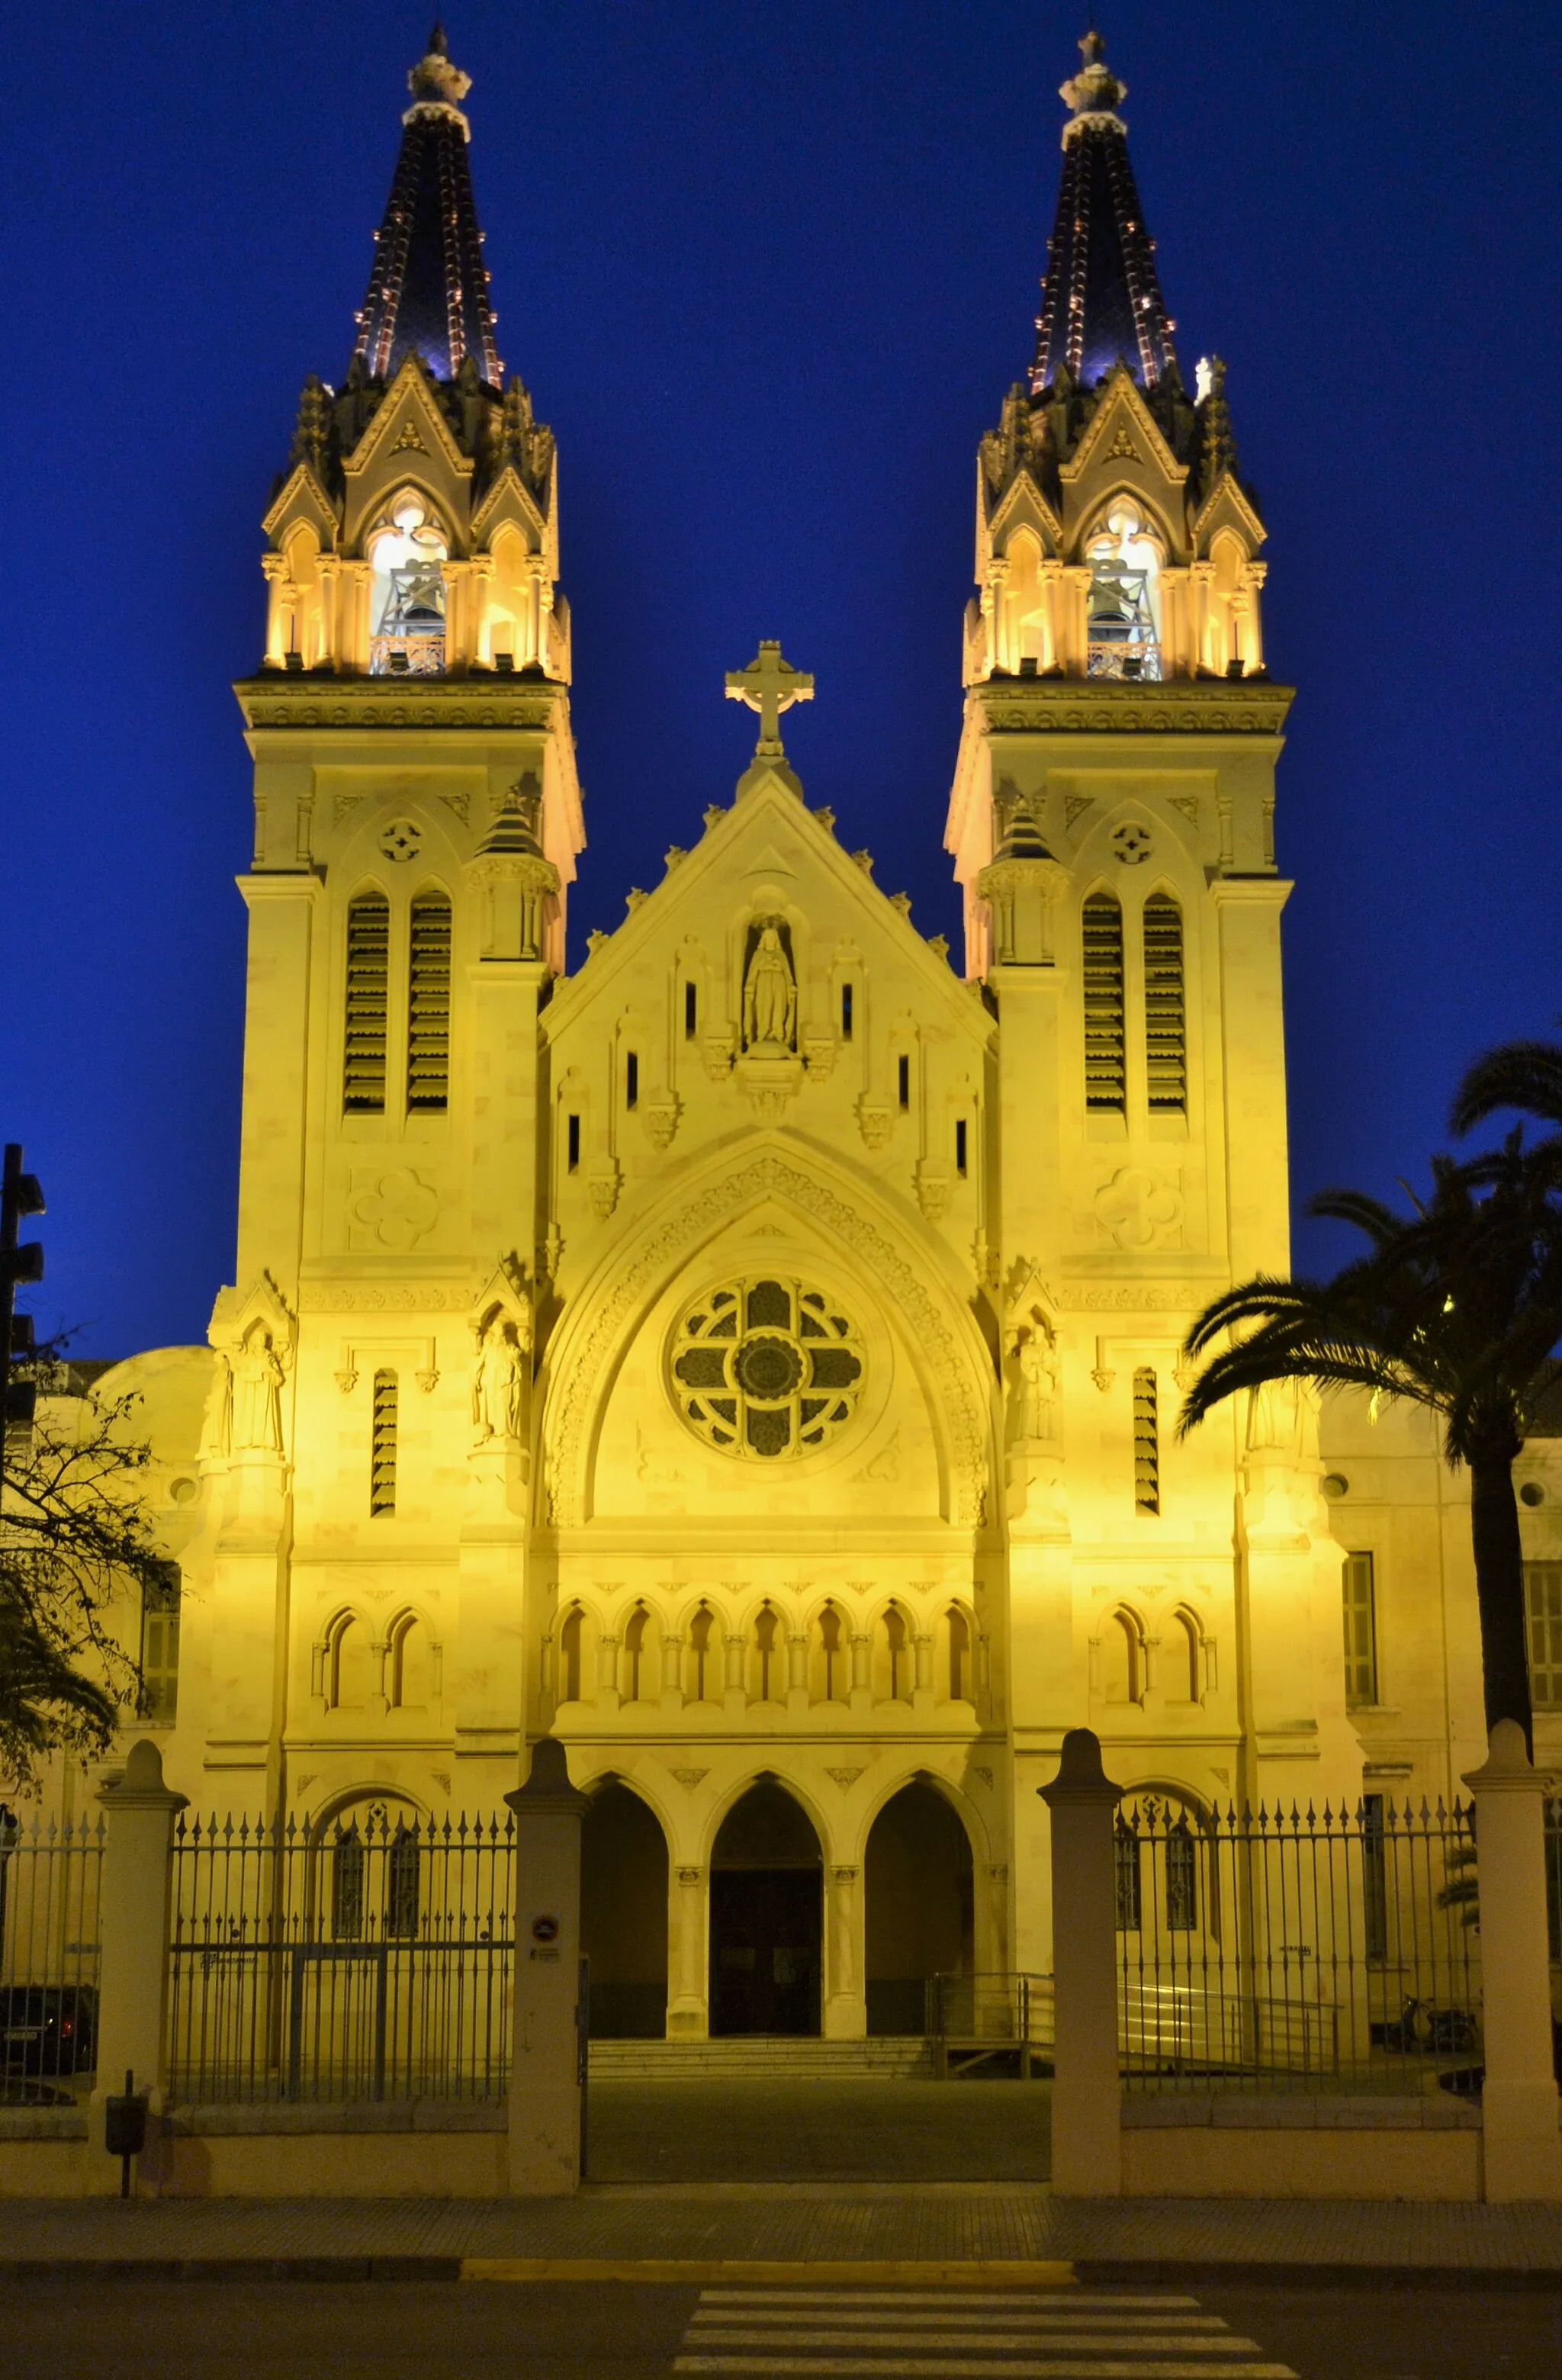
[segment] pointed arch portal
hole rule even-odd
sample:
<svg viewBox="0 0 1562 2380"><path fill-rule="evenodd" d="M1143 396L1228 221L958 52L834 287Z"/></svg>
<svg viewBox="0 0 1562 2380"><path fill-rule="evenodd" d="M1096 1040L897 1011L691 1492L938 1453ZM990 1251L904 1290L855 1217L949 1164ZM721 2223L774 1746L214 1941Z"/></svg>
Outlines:
<svg viewBox="0 0 1562 2380"><path fill-rule="evenodd" d="M801 1806L778 1783L761 1779L729 1812L716 1838L710 1864L710 2033L714 2035L769 2034L817 2035L820 2033L823 1862L818 1838Z"/></svg>
<svg viewBox="0 0 1562 2380"><path fill-rule="evenodd" d="M969 1838L953 1808L931 1785L916 1779L901 1790L880 1809L868 1836L866 1858L866 1988L868 2034L922 2034L926 2029L926 1985L935 1974L970 1973L973 1967L974 1869Z"/></svg>
<svg viewBox="0 0 1562 2380"><path fill-rule="evenodd" d="M620 1783L609 1783L594 1794L582 1824L581 1869L581 1949L589 1961L589 2029L593 2037L660 2038L666 2032L669 1864L665 1838L656 1815L640 1797Z"/></svg>

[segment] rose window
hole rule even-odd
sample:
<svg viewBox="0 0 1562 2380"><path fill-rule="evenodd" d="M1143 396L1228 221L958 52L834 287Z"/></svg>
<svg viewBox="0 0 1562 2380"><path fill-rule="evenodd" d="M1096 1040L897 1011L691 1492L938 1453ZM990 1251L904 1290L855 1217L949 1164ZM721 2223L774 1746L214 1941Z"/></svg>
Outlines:
<svg viewBox="0 0 1562 2380"><path fill-rule="evenodd" d="M776 1460L821 1448L851 1420L862 1390L865 1363L860 1334L833 1300L809 1284L792 1279L767 1277L726 1283L697 1303L682 1319L674 1335L671 1362L672 1390L685 1421L709 1444L733 1455Z"/></svg>

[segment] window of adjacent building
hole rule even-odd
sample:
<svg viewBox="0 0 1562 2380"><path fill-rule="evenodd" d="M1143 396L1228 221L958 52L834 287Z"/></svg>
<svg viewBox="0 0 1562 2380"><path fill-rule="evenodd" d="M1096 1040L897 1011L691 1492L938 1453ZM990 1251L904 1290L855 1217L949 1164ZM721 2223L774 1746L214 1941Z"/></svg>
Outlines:
<svg viewBox="0 0 1562 2380"><path fill-rule="evenodd" d="M143 1580L139 1660L144 1718L153 1725L172 1725L176 1718L180 1626L181 1574L177 1562L161 1563L159 1577Z"/></svg>
<svg viewBox="0 0 1562 2380"><path fill-rule="evenodd" d="M396 1479L398 1447L398 1379L394 1370L380 1370L374 1375L372 1414L370 1505L371 1516L393 1516L396 1508Z"/></svg>
<svg viewBox="0 0 1562 2380"><path fill-rule="evenodd" d="M1388 1945L1386 1861L1385 1833L1385 1799L1381 1793L1369 1793L1362 1796L1363 1948L1366 1960L1377 1964L1386 1961Z"/></svg>
<svg viewBox="0 0 1562 2380"><path fill-rule="evenodd" d="M1141 1367L1133 1374L1133 1439L1135 1510L1142 1514L1158 1515L1160 1508L1158 1427L1156 1372L1151 1367Z"/></svg>
<svg viewBox="0 0 1562 2380"><path fill-rule="evenodd" d="M388 1003L389 903L381 894L364 894L354 899L348 906L344 1074L344 1105L345 1111L382 1113L385 1108Z"/></svg>
<svg viewBox="0 0 1562 2380"><path fill-rule="evenodd" d="M1532 1704L1538 1709L1562 1710L1562 1562L1536 1562L1524 1565L1528 1628L1528 1644Z"/></svg>
<svg viewBox="0 0 1562 2380"><path fill-rule="evenodd" d="M1126 1091L1124 971L1121 909L1115 896L1098 892L1087 897L1083 908L1083 975L1086 1106L1089 1110L1124 1111Z"/></svg>
<svg viewBox="0 0 1562 2380"><path fill-rule="evenodd" d="M410 1111L444 1111L448 1106L452 950L452 914L450 901L441 893L416 897L410 907L407 1087L407 1107Z"/></svg>
<svg viewBox="0 0 1562 2380"><path fill-rule="evenodd" d="M1378 1701L1378 1686L1374 1556L1368 1551L1347 1554L1342 1579L1345 1676L1348 1706L1373 1706Z"/></svg>
<svg viewBox="0 0 1562 2380"><path fill-rule="evenodd" d="M1179 904L1167 893L1155 893L1146 901L1144 913L1144 949L1147 1105L1152 1111L1185 1111L1187 1093L1185 1007L1182 919Z"/></svg>

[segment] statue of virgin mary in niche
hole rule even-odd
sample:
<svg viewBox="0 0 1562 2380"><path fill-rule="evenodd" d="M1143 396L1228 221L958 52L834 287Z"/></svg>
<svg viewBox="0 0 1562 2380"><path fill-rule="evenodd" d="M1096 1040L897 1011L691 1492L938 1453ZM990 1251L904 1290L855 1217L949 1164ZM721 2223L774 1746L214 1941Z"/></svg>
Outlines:
<svg viewBox="0 0 1562 2380"><path fill-rule="evenodd" d="M773 918L763 923L749 963L744 991L744 1048L791 1050L794 1043L797 1002L793 971L777 922Z"/></svg>

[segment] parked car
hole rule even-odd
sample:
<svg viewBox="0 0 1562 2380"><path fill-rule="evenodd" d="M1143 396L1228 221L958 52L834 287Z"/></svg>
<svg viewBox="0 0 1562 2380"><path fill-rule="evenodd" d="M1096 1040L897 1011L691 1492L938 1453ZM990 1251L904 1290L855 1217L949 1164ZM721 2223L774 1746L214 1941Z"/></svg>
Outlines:
<svg viewBox="0 0 1562 2380"><path fill-rule="evenodd" d="M96 1989L88 1985L0 1985L0 2078L60 2078L90 2073L95 2066L97 2004Z"/></svg>

